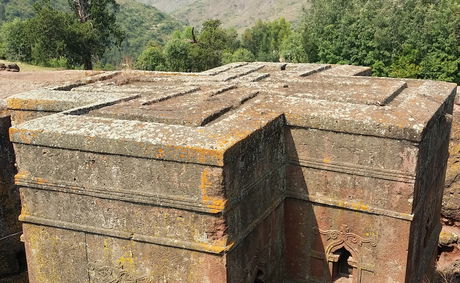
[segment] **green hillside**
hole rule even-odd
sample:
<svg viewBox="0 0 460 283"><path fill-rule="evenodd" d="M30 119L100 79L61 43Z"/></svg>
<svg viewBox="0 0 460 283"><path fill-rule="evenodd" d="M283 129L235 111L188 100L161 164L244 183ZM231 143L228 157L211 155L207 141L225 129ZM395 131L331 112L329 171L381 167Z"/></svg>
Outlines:
<svg viewBox="0 0 460 283"><path fill-rule="evenodd" d="M174 30L181 28L182 24L170 16L161 12L154 7L131 0L116 1L120 3L120 11L117 19L123 29L126 33L126 38L123 42L120 48L113 48L107 52L103 59L103 63L108 63L116 66L121 60L128 61L137 57L145 46L150 42L154 44L163 44L170 36Z"/></svg>
<svg viewBox="0 0 460 283"><path fill-rule="evenodd" d="M198 0L140 0L138 1L155 7L164 12L168 13L168 14L175 11L180 9L181 8L192 4Z"/></svg>
<svg viewBox="0 0 460 283"><path fill-rule="evenodd" d="M26 19L32 17L34 14L33 4L37 1L35 0L2 0L0 3L0 24L10 21L14 20L15 18ZM67 0L51 0L51 2L56 9L65 10L70 10L68 4Z"/></svg>
<svg viewBox="0 0 460 283"><path fill-rule="evenodd" d="M151 42L155 44L162 44L167 40L174 30L180 28L182 24L170 16L149 5L147 5L131 0L119 0L120 8L117 19L121 27L125 32L126 36L120 48L114 47L107 51L101 60L102 64L109 64L115 66L119 65L123 61L129 62L131 60L136 58L145 46ZM13 20L16 18L25 19L32 17L34 14L33 4L36 0L3 0L0 3L0 25ZM67 0L51 0L52 4L56 9L63 10L70 10L68 4Z"/></svg>

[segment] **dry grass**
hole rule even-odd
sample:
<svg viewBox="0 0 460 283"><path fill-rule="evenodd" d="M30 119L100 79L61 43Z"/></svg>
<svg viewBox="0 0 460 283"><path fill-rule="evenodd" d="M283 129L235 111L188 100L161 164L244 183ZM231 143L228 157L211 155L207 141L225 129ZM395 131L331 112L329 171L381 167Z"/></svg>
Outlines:
<svg viewBox="0 0 460 283"><path fill-rule="evenodd" d="M460 274L458 273L448 273L440 271L437 271L435 275L435 278L432 283L459 283L460 281Z"/></svg>

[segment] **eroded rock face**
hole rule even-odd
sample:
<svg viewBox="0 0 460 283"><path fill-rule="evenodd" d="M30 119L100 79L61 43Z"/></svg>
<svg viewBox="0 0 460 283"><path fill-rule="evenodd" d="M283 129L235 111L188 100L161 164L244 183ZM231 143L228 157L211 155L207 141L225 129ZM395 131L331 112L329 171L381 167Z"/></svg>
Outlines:
<svg viewBox="0 0 460 283"><path fill-rule="evenodd" d="M443 217L448 219L452 222L460 222L460 105L455 105L451 138L449 149L450 156L448 162L446 177L446 185L444 193L442 212Z"/></svg>
<svg viewBox="0 0 460 283"><path fill-rule="evenodd" d="M17 172L15 166L15 158L13 146L9 139L8 129L11 125L11 119L10 115L2 105L0 113L0 211L0 282L11 283L25 283L29 282L27 278L25 253L23 243L19 240L22 233L22 226L18 220L21 208L19 193L18 187L14 185L14 176ZM86 78L80 81L74 82L59 86L63 88L69 87L69 85L80 85L113 76L113 72L106 73ZM68 105L65 109L72 108L72 105ZM1 100L2 104L6 105L5 101ZM5 70L7 66L3 64Z"/></svg>
<svg viewBox="0 0 460 283"><path fill-rule="evenodd" d="M6 71L15 72L19 72L20 70L20 68L17 64L13 63L9 64L0 63L0 71Z"/></svg>
<svg viewBox="0 0 460 283"><path fill-rule="evenodd" d="M24 256L24 248L22 244L19 240L22 231L21 226L17 219L19 215L20 209L19 193L18 189L14 184L13 176L17 173L14 165L15 161L13 147L8 138L8 130L11 125L10 116L5 113L5 111L0 111L0 189L0 281L4 281L6 277L20 272L24 270L25 260L21 260Z"/></svg>
<svg viewBox="0 0 460 283"><path fill-rule="evenodd" d="M235 63L197 74L146 72L135 72L101 82L76 84L17 95L7 101L16 125L9 131L15 146L19 169L16 180L20 187L23 205L21 215L32 282L96 281L101 282L128 279L132 281L231 282L279 282L285 280L330 282L350 277L356 282L419 282L432 276L440 229L439 221L455 90L454 84L428 81L357 77L370 71L361 67L318 64Z"/></svg>
<svg viewBox="0 0 460 283"><path fill-rule="evenodd" d="M454 108L453 117L452 131L449 149L450 156L448 162L446 177L446 184L443 197L442 216L443 230L440 235L439 242L439 257L437 267L437 282L460 282L460 192L460 105L456 104ZM457 94L457 102L459 102Z"/></svg>
<svg viewBox="0 0 460 283"><path fill-rule="evenodd" d="M6 70L7 71L14 72L18 72L20 71L20 67L16 64L14 63L12 64L8 64Z"/></svg>
<svg viewBox="0 0 460 283"><path fill-rule="evenodd" d="M437 274L435 282L444 283L451 283L460 282L460 227L445 225L440 233L439 246L440 254L438 259L437 268Z"/></svg>

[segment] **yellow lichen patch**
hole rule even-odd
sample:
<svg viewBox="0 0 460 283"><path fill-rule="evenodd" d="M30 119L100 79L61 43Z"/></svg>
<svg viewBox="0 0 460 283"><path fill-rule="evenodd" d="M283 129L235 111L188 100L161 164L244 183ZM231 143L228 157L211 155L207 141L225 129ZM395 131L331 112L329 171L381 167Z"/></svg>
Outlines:
<svg viewBox="0 0 460 283"><path fill-rule="evenodd" d="M332 161L330 157L324 157L323 160L324 163L331 163Z"/></svg>
<svg viewBox="0 0 460 283"><path fill-rule="evenodd" d="M12 98L7 99L6 103L8 109L24 109L25 106L30 104L30 102L31 101L18 98L10 97Z"/></svg>
<svg viewBox="0 0 460 283"><path fill-rule="evenodd" d="M217 161L218 165L223 165L223 158L224 152L220 150L214 150L188 146L172 146L172 150L177 152L179 158L184 159L196 161L196 162L206 164L213 161Z"/></svg>
<svg viewBox="0 0 460 283"><path fill-rule="evenodd" d="M204 169L201 175L201 181L200 186L202 197L202 201L212 213L216 213L220 212L225 208L226 200L216 197L211 197L207 195L207 189L212 185L209 180L208 177L208 173L209 175L208 169Z"/></svg>
<svg viewBox="0 0 460 283"><path fill-rule="evenodd" d="M446 180L451 180L455 179L455 175L456 177L459 171L460 173L460 144L458 140L453 140L450 145L449 151L450 155L450 157L448 161L447 172L447 176ZM453 135L457 134L458 135L459 134L454 131L453 130Z"/></svg>
<svg viewBox="0 0 460 283"><path fill-rule="evenodd" d="M131 251L130 251L123 253L123 256L119 257L116 262L126 268L129 268L130 266L134 267L134 260L133 255Z"/></svg>
<svg viewBox="0 0 460 283"><path fill-rule="evenodd" d="M221 253L225 252L229 250L233 247L234 243L231 243L227 245L222 245L224 246L210 244L202 243L198 243L199 247L204 250L214 253Z"/></svg>
<svg viewBox="0 0 460 283"><path fill-rule="evenodd" d="M28 179L30 176L30 172L22 170L23 171L19 171L15 176L15 181L18 181L22 179Z"/></svg>
<svg viewBox="0 0 460 283"><path fill-rule="evenodd" d="M162 148L158 149L156 154L155 157L159 159L163 158L164 156L164 149L160 149Z"/></svg>
<svg viewBox="0 0 460 283"><path fill-rule="evenodd" d="M10 127L9 132L10 137L14 137L20 140L20 142L27 144L30 144L34 138L36 138L37 135L38 134L27 131L15 128L11 128ZM13 138L10 139L14 140Z"/></svg>
<svg viewBox="0 0 460 283"><path fill-rule="evenodd" d="M32 177L29 171L19 171L15 176L15 181L18 182L24 180L29 182L31 181L37 184L42 185L50 183L49 181L43 178L37 177Z"/></svg>
<svg viewBox="0 0 460 283"><path fill-rule="evenodd" d="M355 210L365 211L369 210L369 206L363 203L359 202L355 203L353 203L349 204L349 207Z"/></svg>
<svg viewBox="0 0 460 283"><path fill-rule="evenodd" d="M136 269L136 263L132 250L133 250L135 245L131 240L128 244L123 246L122 249L124 251L122 256L121 256L116 260L116 264L122 266L124 270L125 270L131 273L135 273Z"/></svg>
<svg viewBox="0 0 460 283"><path fill-rule="evenodd" d="M370 210L370 206L361 202L352 202L338 201L336 204L337 206L351 209L361 211L368 211Z"/></svg>
<svg viewBox="0 0 460 283"><path fill-rule="evenodd" d="M359 207L360 210L364 211L368 211L369 210L369 206L365 204L360 204Z"/></svg>
<svg viewBox="0 0 460 283"><path fill-rule="evenodd" d="M32 99L28 99L16 98L12 97L8 99L7 100L7 109L12 109L35 110L47 108L52 108L54 102L49 100Z"/></svg>
<svg viewBox="0 0 460 283"><path fill-rule="evenodd" d="M35 177L37 178L32 178L37 184L42 185L49 183L49 181L43 178Z"/></svg>

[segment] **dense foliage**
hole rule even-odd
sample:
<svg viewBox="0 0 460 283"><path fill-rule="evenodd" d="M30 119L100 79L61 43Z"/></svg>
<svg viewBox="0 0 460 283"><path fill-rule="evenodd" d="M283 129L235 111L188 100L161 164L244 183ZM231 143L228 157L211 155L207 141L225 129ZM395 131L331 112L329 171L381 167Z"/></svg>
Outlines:
<svg viewBox="0 0 460 283"><path fill-rule="evenodd" d="M79 68L90 58L89 54L84 54L83 50L90 50L92 61L96 61L102 68L111 68L119 66L123 62L129 62L138 57L147 44L164 44L170 36L173 31L181 27L180 23L154 8L134 1L116 1L120 4L114 5L114 1L100 0L91 2L96 11L89 11L97 18L84 23L79 20L75 12L74 0L51 0L47 4L33 5L36 0L3 0L0 4L0 58L12 60L19 60L40 65ZM53 48L47 50L40 48L49 44L60 45L59 51ZM40 22L41 32L39 28L30 29L26 27L36 26L37 21ZM124 32L125 36L120 46L121 32ZM117 16L114 24L114 16ZM40 0L37 4L44 2ZM35 37L34 32L38 32ZM102 9L105 5L106 10ZM32 49L36 50L33 54Z"/></svg>
<svg viewBox="0 0 460 283"><path fill-rule="evenodd" d="M290 23L281 18L272 22L263 22L259 20L255 25L244 32L242 36L242 47L250 51L255 57L257 61L278 61L280 57L280 52L282 44L291 33L292 33Z"/></svg>
<svg viewBox="0 0 460 283"><path fill-rule="evenodd" d="M303 47L309 60L330 63L339 63L372 66L374 74L380 76L387 76L408 77L445 80L460 83L460 5L458 0L395 0L391 1L383 0L314 0L310 9L306 13L301 31L303 40Z"/></svg>
<svg viewBox="0 0 460 283"><path fill-rule="evenodd" d="M0 4L0 23L4 23L0 30L0 58L43 64L77 66L98 58L102 64L118 66L121 61L130 64L130 58L137 58L135 63L137 68L148 70L187 71L200 71L231 62L246 61L320 62L372 66L374 75L444 80L460 83L460 0L310 0L310 5L295 27L283 19L268 22L258 21L239 36L235 30L223 28L219 20L208 20L198 29L190 27L181 28L177 21L153 8L133 1L119 0L120 10L113 0L94 0L90 3L100 3L99 9L90 13L101 17L89 24L78 20L65 0L39 0L32 10L31 5L36 0L3 0ZM122 30L126 30L126 38L118 48L115 43L120 43ZM71 3L86 0L70 0Z"/></svg>
<svg viewBox="0 0 460 283"><path fill-rule="evenodd" d="M260 21L243 33L240 42L233 36L230 44L218 44L214 46L199 39L197 44L190 43L190 36L181 38L176 37L166 44L165 48L155 47L154 56L159 64L151 64L147 68L148 54L154 50L150 46L138 60L138 67L146 69L163 69L175 71L193 71L202 70L221 64L237 61L264 61L317 62L372 66L374 75L444 80L460 83L460 4L459 0L320 0L311 0L311 7L304 14L300 25L294 29L283 18L269 23ZM207 35L209 29L225 33L222 29L215 26L210 27L205 24L202 33ZM199 44L209 45L207 49Z"/></svg>
<svg viewBox="0 0 460 283"><path fill-rule="evenodd" d="M71 28L71 32L75 33L76 37L68 40L68 45L73 54L77 55L80 62L84 64L85 69L93 69L92 63L94 59L100 58L110 46L115 45L119 46L124 38L124 34L119 25L116 18L119 8L118 3L114 0L69 0L69 3L78 23Z"/></svg>
<svg viewBox="0 0 460 283"><path fill-rule="evenodd" d="M220 20L209 20L204 22L200 31L196 31L192 27L187 27L180 31L174 33L173 38L165 44L164 48L157 46L151 46L147 47L138 59L136 65L139 68L147 70L190 71L201 71L232 62L245 61L279 61L281 54L289 53L283 50L283 43L288 40L292 41L290 24L283 19L279 19L272 22L266 22L258 21L255 26L245 31L240 40L235 30L222 28Z"/></svg>
<svg viewBox="0 0 460 283"><path fill-rule="evenodd" d="M156 46L148 46L139 57L136 63L137 67L142 69L151 70L188 71L201 71L215 67L228 62L223 60L224 54L232 54L238 50L240 45L236 31L231 29L222 29L220 20L209 20L203 23L203 28L199 31L195 31L195 29L188 27L174 33L171 40L166 43L164 47Z"/></svg>
<svg viewBox="0 0 460 283"><path fill-rule="evenodd" d="M104 54L105 50L114 43L120 43L123 38L123 34L116 22L115 14L118 8L114 0L99 0L90 2L86 0L78 1L78 8L75 0L70 2L72 11L64 11L54 8L49 0L41 0L33 4L35 16L24 20L16 19L3 25L2 30L3 54L6 58L45 65L55 62L60 62L68 67L84 65L84 69L92 69L92 62ZM80 9L85 4L84 14Z"/></svg>

